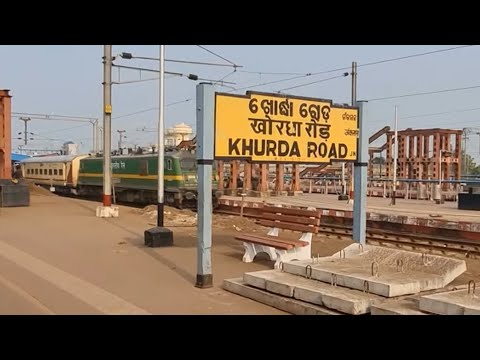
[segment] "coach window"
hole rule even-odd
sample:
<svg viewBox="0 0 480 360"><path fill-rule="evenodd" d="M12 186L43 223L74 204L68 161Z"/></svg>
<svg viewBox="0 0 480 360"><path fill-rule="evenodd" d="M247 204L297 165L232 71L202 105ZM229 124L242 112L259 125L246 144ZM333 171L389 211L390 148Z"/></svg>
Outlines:
<svg viewBox="0 0 480 360"><path fill-rule="evenodd" d="M53 173L52 169L49 169L49 175L53 175Z"/></svg>
<svg viewBox="0 0 480 360"><path fill-rule="evenodd" d="M56 175L57 177L58 173L57 169L55 169L53 170L55 177Z"/></svg>
<svg viewBox="0 0 480 360"><path fill-rule="evenodd" d="M34 169L35 173L35 175L38 175L38 169Z"/></svg>
<svg viewBox="0 0 480 360"><path fill-rule="evenodd" d="M63 169L59 169L59 175L62 176L63 176Z"/></svg>

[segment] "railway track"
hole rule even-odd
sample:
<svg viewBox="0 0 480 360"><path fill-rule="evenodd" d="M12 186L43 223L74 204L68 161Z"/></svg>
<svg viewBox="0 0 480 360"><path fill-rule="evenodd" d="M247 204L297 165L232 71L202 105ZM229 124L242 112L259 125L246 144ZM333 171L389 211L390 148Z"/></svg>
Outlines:
<svg viewBox="0 0 480 360"><path fill-rule="evenodd" d="M427 253L438 255L445 255L466 258L480 258L480 241L476 241L463 239L446 238L434 237L417 233L403 233L384 230L367 228L366 235L366 242L372 245L379 245L387 247L393 247L405 250L421 251ZM316 237L322 237L351 240L352 236L352 231L351 227L339 225L322 224L319 228L319 233ZM223 209L219 209L214 212L221 214L238 215L237 213ZM244 214L245 217L256 218L260 216L254 213Z"/></svg>
<svg viewBox="0 0 480 360"><path fill-rule="evenodd" d="M396 247L401 249L427 251L430 253L440 255L454 255L470 258L480 258L480 242L471 241L471 240L456 239L433 237L421 234L398 233L394 232L376 229L367 229L366 234L366 242L373 245L379 245L391 247ZM321 236L349 239L353 236L351 228L337 225L321 225L320 230Z"/></svg>

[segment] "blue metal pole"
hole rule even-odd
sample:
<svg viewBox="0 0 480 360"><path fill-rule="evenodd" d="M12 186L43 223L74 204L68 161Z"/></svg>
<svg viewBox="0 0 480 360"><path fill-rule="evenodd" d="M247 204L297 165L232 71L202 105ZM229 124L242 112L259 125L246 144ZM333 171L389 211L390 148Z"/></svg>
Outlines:
<svg viewBox="0 0 480 360"><path fill-rule="evenodd" d="M366 133L365 118L366 120L366 106L365 102L358 101L357 105L359 109L358 121L359 135L357 150L357 160L354 165L354 190L355 196L353 214L353 240L361 244L365 244L366 240L366 223L367 179L368 157L368 137Z"/></svg>
<svg viewBox="0 0 480 360"><path fill-rule="evenodd" d="M197 268L196 287L203 288L208 288L213 286L213 280L211 258L212 230L212 169L214 158L214 86L208 83L202 83L197 85L196 103L197 113L196 121L197 143L196 151L198 171L198 224L197 231L198 235L197 252Z"/></svg>

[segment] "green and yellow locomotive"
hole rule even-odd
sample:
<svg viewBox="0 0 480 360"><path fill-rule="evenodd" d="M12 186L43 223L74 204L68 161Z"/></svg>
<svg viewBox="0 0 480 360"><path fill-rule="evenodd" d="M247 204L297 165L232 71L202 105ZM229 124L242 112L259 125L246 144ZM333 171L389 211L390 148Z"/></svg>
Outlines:
<svg viewBox="0 0 480 360"><path fill-rule="evenodd" d="M84 156L55 156L32 158L22 163L24 177L40 185L49 186L55 192L66 192L81 196L101 198L103 187L103 157ZM128 155L112 157L112 185L116 201L143 204L157 203L158 166L158 154L148 154L146 155ZM181 208L195 208L197 201L197 167L195 155L187 151L174 151L164 153L164 180L165 204ZM40 169L58 165L66 170L61 174L65 176L65 181L59 181L54 177L60 172L45 171L45 176L40 177L35 174L35 167ZM213 201L215 205L217 198L216 194L217 182L216 169L214 165L212 176Z"/></svg>

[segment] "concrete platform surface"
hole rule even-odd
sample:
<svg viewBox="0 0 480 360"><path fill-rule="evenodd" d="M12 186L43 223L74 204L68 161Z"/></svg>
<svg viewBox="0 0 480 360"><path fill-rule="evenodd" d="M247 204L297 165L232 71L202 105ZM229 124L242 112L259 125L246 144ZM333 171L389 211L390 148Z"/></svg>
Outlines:
<svg viewBox="0 0 480 360"><path fill-rule="evenodd" d="M247 273L244 274L243 279L246 284L273 293L311 303L352 315L356 315L369 313L371 304L375 302L381 302L383 298L375 295L360 291L331 285L315 280L310 280L300 276L294 275L278 270L267 270Z"/></svg>
<svg viewBox="0 0 480 360"><path fill-rule="evenodd" d="M400 215L429 218L431 214L438 216L442 219L454 221L464 221L480 223L480 211L459 210L456 202L448 202L438 205L431 201L425 200L414 200L396 199L396 206L390 206L391 199L385 198L367 197L367 211L370 212L389 215ZM270 197L265 199L253 197L245 197L243 201L271 204L281 204L295 206L311 206L323 209L333 209L341 211L353 211L353 204L343 200L338 200L338 195L312 194L304 194L296 196L278 196ZM225 195L220 199L229 200L242 201L241 197Z"/></svg>
<svg viewBox="0 0 480 360"><path fill-rule="evenodd" d="M417 302L413 300L409 299L393 300L387 300L381 303L372 304L371 309L371 315L430 315L427 313L423 312L419 310Z"/></svg>
<svg viewBox="0 0 480 360"><path fill-rule="evenodd" d="M480 315L480 298L471 292L469 295L468 290L460 290L423 296L420 298L419 305L420 310L439 315Z"/></svg>
<svg viewBox="0 0 480 360"><path fill-rule="evenodd" d="M223 289L233 293L256 301L266 305L271 306L291 314L298 315L342 315L341 313L319 306L294 299L278 295L249 285L241 278L236 278L234 279L226 279L223 283Z"/></svg>
<svg viewBox="0 0 480 360"><path fill-rule="evenodd" d="M215 218L212 252L213 275L213 288L201 289L195 287L197 268L197 228L179 221L175 223L174 218L191 212L166 208L166 225L174 230L174 246L165 248L149 248L144 245L144 231L152 227L150 223L156 220L137 209L120 206L119 217L107 218L96 218L97 202L59 197L47 191L46 195L32 194L30 207L0 208L0 314L18 315L33 314L87 315L114 314L144 314L217 315L226 314L273 315L286 313L277 309L225 291L221 287L223 279L237 277L246 272L272 268L272 262L260 259L254 263L248 264L241 262L244 248L233 239L234 233L233 222L227 218L224 223ZM234 224L245 227L241 221L235 219Z"/></svg>
<svg viewBox="0 0 480 360"><path fill-rule="evenodd" d="M466 271L466 261L433 255L426 255L414 252L369 245L360 246L357 244L353 244L331 256L312 260L294 261L283 264L284 271L293 274L362 291L366 288L372 293L386 297L392 297L419 293L425 291L443 288Z"/></svg>

